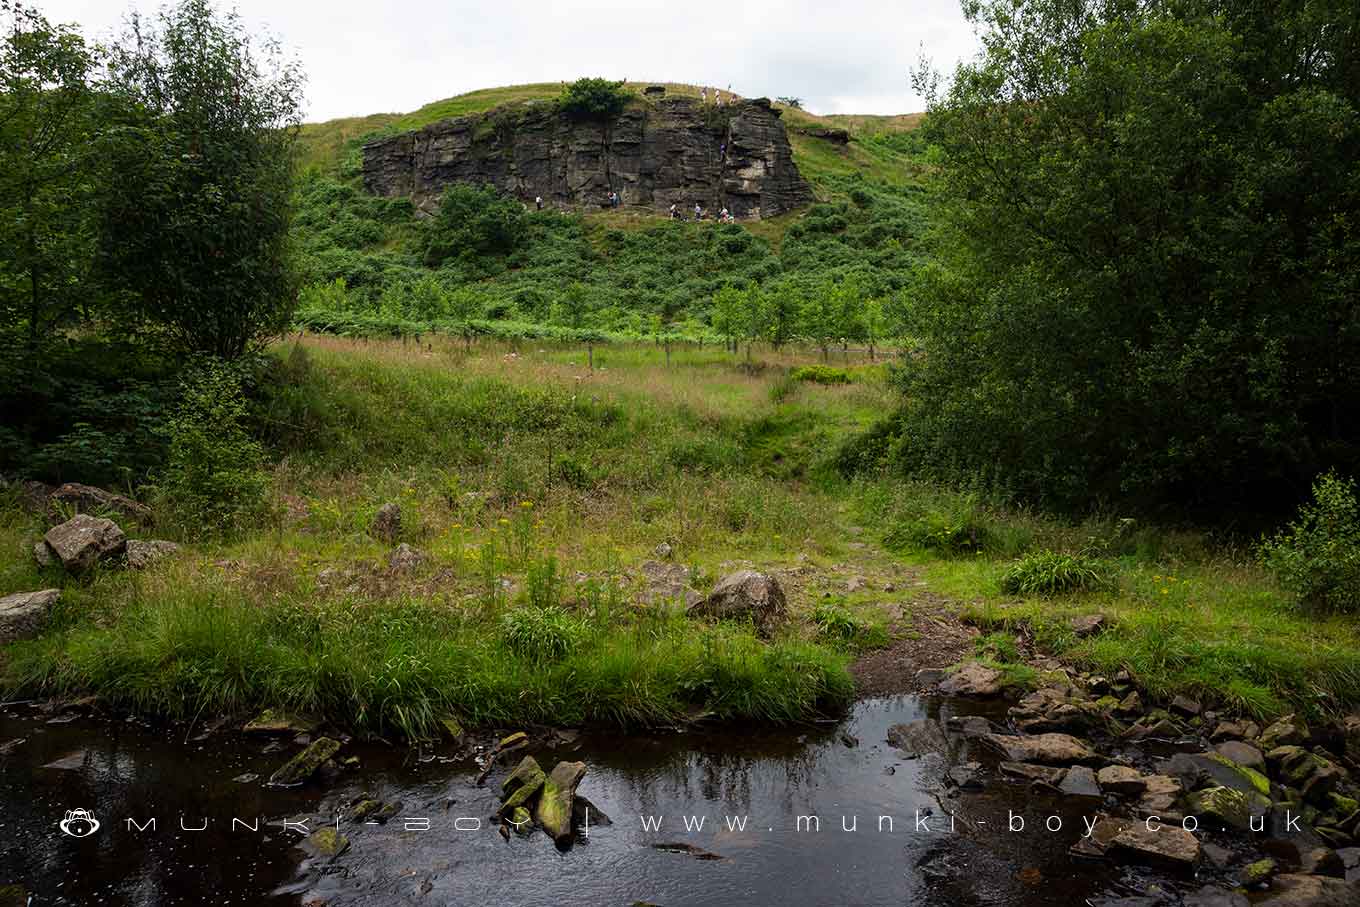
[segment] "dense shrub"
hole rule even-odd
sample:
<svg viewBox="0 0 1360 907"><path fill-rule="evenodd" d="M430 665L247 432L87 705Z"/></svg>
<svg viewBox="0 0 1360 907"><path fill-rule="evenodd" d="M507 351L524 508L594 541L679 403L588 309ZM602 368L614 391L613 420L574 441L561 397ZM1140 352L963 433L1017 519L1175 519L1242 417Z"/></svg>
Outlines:
<svg viewBox="0 0 1360 907"><path fill-rule="evenodd" d="M1055 595L1081 591L1089 591L1107 587L1109 580L1104 566L1093 558L1044 550L1027 555L1008 567L1001 580L1001 592L1013 595Z"/></svg>
<svg viewBox="0 0 1360 907"><path fill-rule="evenodd" d="M426 226L425 264L436 268L450 259L459 259L466 265L482 256L508 255L524 238L524 207L512 198L504 197L490 186L478 187L457 183L450 186L443 194L438 213Z"/></svg>
<svg viewBox="0 0 1360 907"><path fill-rule="evenodd" d="M626 90L624 81L611 81L603 78L588 77L578 79L564 88L558 99L559 108L568 114L584 119L607 119L615 116L623 110L632 94Z"/></svg>
<svg viewBox="0 0 1360 907"><path fill-rule="evenodd" d="M792 380L828 385L845 384L852 383L853 379L850 373L846 369L822 365L809 365L799 367L792 370L791 375Z"/></svg>
<svg viewBox="0 0 1360 907"><path fill-rule="evenodd" d="M1313 501L1301 505L1296 519L1271 539L1264 540L1260 547L1261 560L1279 579L1282 584L1296 593L1304 605L1323 609L1351 612L1360 611L1360 506L1357 502L1355 481L1329 473L1318 478L1313 487Z"/></svg>
<svg viewBox="0 0 1360 907"><path fill-rule="evenodd" d="M181 386L180 403L164 429L169 441L165 467L158 477L156 489L158 505L189 536L209 536L229 533L252 521L264 508L268 479L262 468L264 464L263 446L252 436L246 403L242 391L242 367L210 360L190 372Z"/></svg>

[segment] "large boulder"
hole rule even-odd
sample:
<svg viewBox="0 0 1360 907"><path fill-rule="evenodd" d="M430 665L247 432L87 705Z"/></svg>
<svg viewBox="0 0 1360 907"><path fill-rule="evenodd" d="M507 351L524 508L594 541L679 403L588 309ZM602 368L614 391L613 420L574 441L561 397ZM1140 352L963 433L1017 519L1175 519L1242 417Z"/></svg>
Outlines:
<svg viewBox="0 0 1360 907"><path fill-rule="evenodd" d="M758 628L765 629L787 613L787 602L782 588L774 577L752 570L742 570L728 575L719 581L707 598L689 607L687 612L692 615L725 619L750 619Z"/></svg>
<svg viewBox="0 0 1360 907"><path fill-rule="evenodd" d="M1283 746L1298 746L1307 744L1311 734L1309 728L1302 720L1291 714L1284 717L1271 724L1260 736L1260 748L1265 752Z"/></svg>
<svg viewBox="0 0 1360 907"><path fill-rule="evenodd" d="M116 513L126 519L148 526L153 523L153 514L149 507L127 497L95 487L76 483L65 483L50 493L48 500L49 509L56 511L58 504L84 514Z"/></svg>
<svg viewBox="0 0 1360 907"><path fill-rule="evenodd" d="M81 514L49 530L44 537L44 542L64 568L72 572L80 572L88 569L98 562L123 553L126 547L126 538L123 532L112 520Z"/></svg>
<svg viewBox="0 0 1360 907"><path fill-rule="evenodd" d="M41 631L46 622L51 607L60 599L61 589L48 589L39 591L13 594L0 599L0 644L35 636Z"/></svg>
<svg viewBox="0 0 1360 907"><path fill-rule="evenodd" d="M516 768L502 783L502 795L504 799L498 814L503 817L511 815L518 809L524 808L526 804L542 790L546 780L546 776L539 764L532 756L525 756Z"/></svg>
<svg viewBox="0 0 1360 907"><path fill-rule="evenodd" d="M1266 817L1269 813L1272 805L1270 798L1255 791L1241 791L1221 785L1190 793L1187 798L1187 804L1190 812L1197 817L1212 819L1226 827L1245 832L1252 830L1252 817ZM1265 826L1263 818L1258 828Z"/></svg>
<svg viewBox="0 0 1360 907"><path fill-rule="evenodd" d="M645 586L641 596L648 605L664 605L675 604L681 607L690 608L702 602L704 597L691 586L691 570L682 564L658 560L650 560L643 563L640 569Z"/></svg>
<svg viewBox="0 0 1360 907"><path fill-rule="evenodd" d="M1018 736L990 734L981 739L1002 753L1007 761L1036 763L1047 765L1072 765L1076 764L1095 765L1104 761L1084 742L1069 735L1057 733L1037 734L1039 735Z"/></svg>
<svg viewBox="0 0 1360 907"><path fill-rule="evenodd" d="M1110 855L1128 862L1144 863L1165 868L1191 871L1199 861L1201 856L1201 846L1193 834L1176 825L1163 825L1151 826L1144 822L1132 822L1120 830L1110 843Z"/></svg>
<svg viewBox="0 0 1360 907"><path fill-rule="evenodd" d="M548 777L544 780L534 813L534 817L541 828L559 844L571 837L573 806L576 789L588 769L583 762L562 762L558 763Z"/></svg>
<svg viewBox="0 0 1360 907"><path fill-rule="evenodd" d="M976 661L969 661L960 666L939 684L938 689L941 694L959 696L995 696L1002 688L1002 675L1000 671Z"/></svg>

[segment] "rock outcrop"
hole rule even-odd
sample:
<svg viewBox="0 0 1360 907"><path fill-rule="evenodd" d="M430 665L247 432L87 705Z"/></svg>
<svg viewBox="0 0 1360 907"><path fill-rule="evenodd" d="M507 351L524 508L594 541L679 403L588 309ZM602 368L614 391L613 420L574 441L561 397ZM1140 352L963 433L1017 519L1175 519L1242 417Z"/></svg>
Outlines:
<svg viewBox="0 0 1360 907"><path fill-rule="evenodd" d="M648 207L663 213L673 204L689 213L697 202L712 216L725 206L737 218L771 217L812 202L812 191L797 170L780 112L765 99L743 100L717 108L690 98L646 98L631 103L618 116L604 121L575 119L547 100L436 122L418 130L369 142L363 147L363 178L367 190L383 196L411 196L419 211L433 212L445 187L453 183L489 184L528 203L540 195L546 203L560 207L605 207L609 192L618 191L623 205Z"/></svg>
<svg viewBox="0 0 1360 907"><path fill-rule="evenodd" d="M47 589L39 591L15 594L0 598L0 644L35 636L42 630L52 606L60 599L61 589Z"/></svg>

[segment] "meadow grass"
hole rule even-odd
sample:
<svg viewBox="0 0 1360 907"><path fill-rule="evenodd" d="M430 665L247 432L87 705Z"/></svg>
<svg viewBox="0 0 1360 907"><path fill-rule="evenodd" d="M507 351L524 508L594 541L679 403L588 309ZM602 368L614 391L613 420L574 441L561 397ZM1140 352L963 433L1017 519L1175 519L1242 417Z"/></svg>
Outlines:
<svg viewBox="0 0 1360 907"><path fill-rule="evenodd" d="M847 483L832 467L839 444L867 427L894 402L879 366L854 359L848 384L789 380L792 369L819 363L815 350L757 348L752 361L710 346L638 344L601 347L591 371L580 348L531 342L364 341L302 336L276 346L273 371L254 413L273 453L271 509L251 531L213 542L199 542L145 573L107 568L76 579L37 567L30 553L43 524L12 501L0 503L0 594L52 586L65 590L48 634L0 651L0 684L5 694L94 694L136 711L189 718L275 706L315 712L364 731L425 736L448 714L469 724L560 723L661 724L695 713L742 720L797 721L836 709L853 694L847 665L855 654L890 642L922 593L984 629L977 653L1021 686L1043 680L1008 643L1022 625L1040 646L1080 667L1107 673L1127 668L1153 694L1191 693L1263 718L1290 708L1324 714L1360 700L1360 647L1353 621L1307 615L1246 556L1195 531L1142 526L1111 517L1072 521L991 505L976 495L886 477ZM664 541L700 593L738 565L780 570L802 578L788 588L792 618L768 641L745 627L694 622L670 603L652 599L638 569ZM1008 572L1043 551L1098 561L1105 581L1091 588L1008 595L1001 591ZM385 501L402 505L400 540L422 549L426 560L405 573L387 565L392 546L368 534L374 515ZM895 592L846 592L845 576L903 569L924 580ZM1105 633L1078 640L1067 621L1097 611L1109 619Z"/></svg>

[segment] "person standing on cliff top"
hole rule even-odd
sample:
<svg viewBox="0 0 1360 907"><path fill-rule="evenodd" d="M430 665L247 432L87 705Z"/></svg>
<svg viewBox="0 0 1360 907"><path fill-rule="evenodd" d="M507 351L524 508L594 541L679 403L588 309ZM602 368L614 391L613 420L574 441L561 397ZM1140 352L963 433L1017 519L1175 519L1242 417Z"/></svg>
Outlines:
<svg viewBox="0 0 1360 907"><path fill-rule="evenodd" d="M701 87L701 103L707 103L707 87Z"/></svg>

